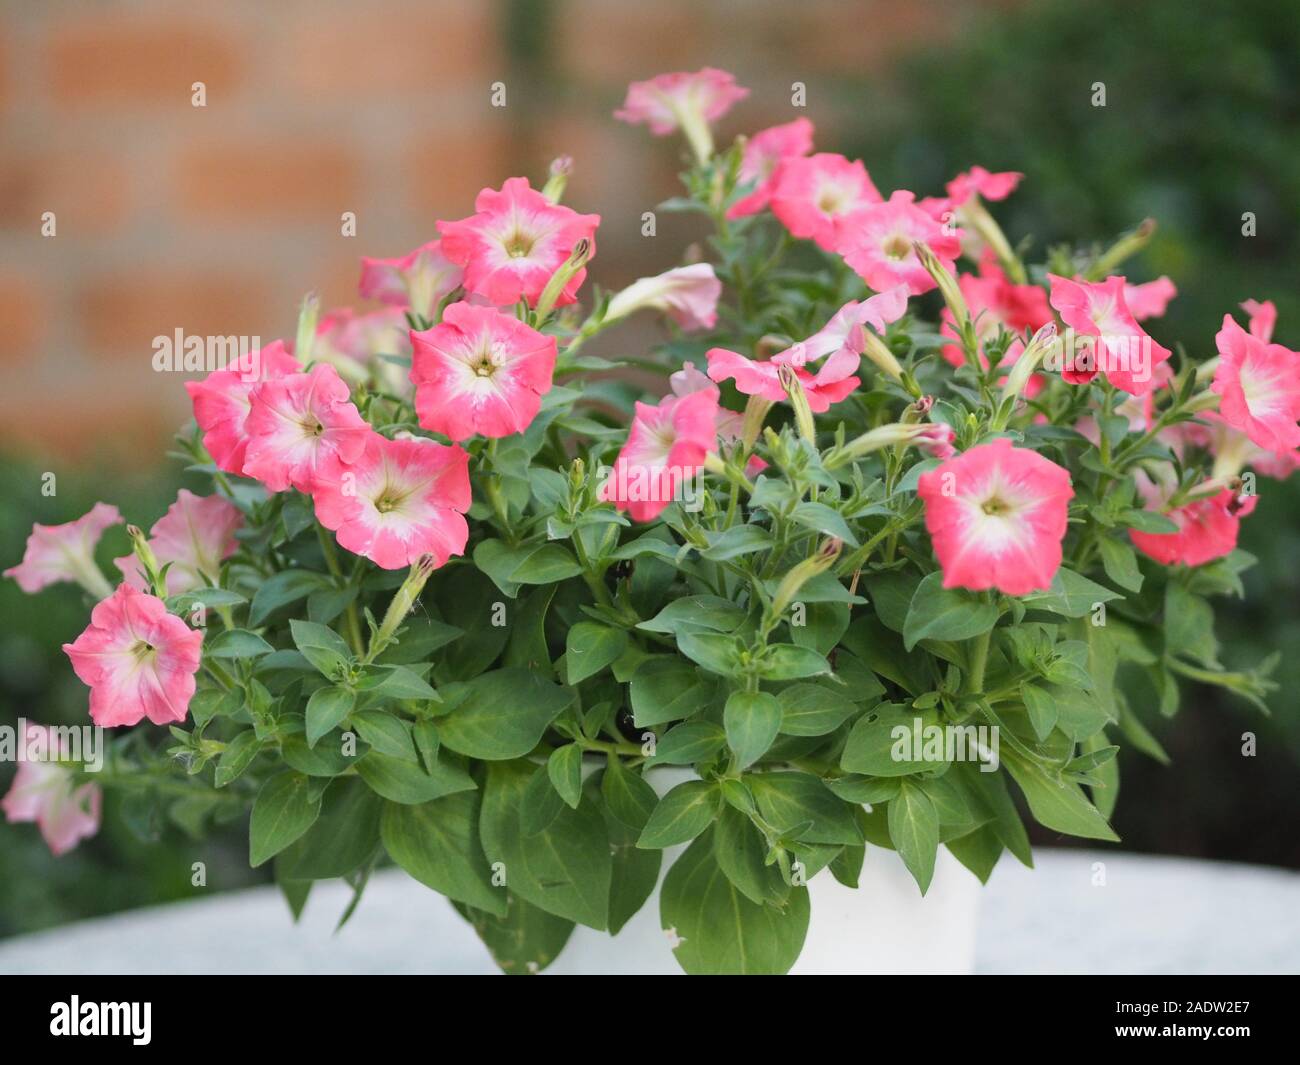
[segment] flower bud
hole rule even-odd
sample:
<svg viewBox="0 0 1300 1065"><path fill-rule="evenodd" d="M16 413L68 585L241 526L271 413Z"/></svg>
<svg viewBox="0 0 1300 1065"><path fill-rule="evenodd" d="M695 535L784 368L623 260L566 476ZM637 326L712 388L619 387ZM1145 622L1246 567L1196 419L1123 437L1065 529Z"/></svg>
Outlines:
<svg viewBox="0 0 1300 1065"><path fill-rule="evenodd" d="M126 529L132 541L133 550L141 565L150 586L159 598L166 598L167 594L166 590L165 577L161 574L158 560L143 531L137 525L127 525Z"/></svg>
<svg viewBox="0 0 1300 1065"><path fill-rule="evenodd" d="M574 274L585 267L590 254L591 242L585 238L578 241L567 260L554 272L538 299L535 310L538 321L542 320L550 311Z"/></svg>
<svg viewBox="0 0 1300 1065"><path fill-rule="evenodd" d="M828 570L839 557L842 547L842 541L833 536L822 541L817 550L812 556L797 564L783 578L774 595L770 613L770 617L778 620L793 600L801 588L812 578Z"/></svg>
<svg viewBox="0 0 1300 1065"><path fill-rule="evenodd" d="M301 305L297 325L294 353L299 362L305 365L310 362L318 325L320 302L316 292L306 294Z"/></svg>
<svg viewBox="0 0 1300 1065"><path fill-rule="evenodd" d="M896 382L902 382L903 378L902 366L881 338L871 330L864 327L859 327L861 332L861 353L879 370Z"/></svg>
<svg viewBox="0 0 1300 1065"><path fill-rule="evenodd" d="M813 416L806 394L800 381L792 368L783 364L778 371L780 382L789 396L794 413L796 425L801 437L815 447L816 434Z"/></svg>
<svg viewBox="0 0 1300 1065"><path fill-rule="evenodd" d="M365 661L370 662L392 641L396 632L417 601L429 577L439 564L433 555L422 555L413 563L406 578L392 599L379 628L373 637Z"/></svg>
<svg viewBox="0 0 1300 1065"><path fill-rule="evenodd" d="M559 203L561 199L569 177L573 171L573 158L568 155L562 155L553 160L549 169L548 179L542 190L542 194L552 203Z"/></svg>
<svg viewBox="0 0 1300 1065"><path fill-rule="evenodd" d="M923 266L935 281L949 309L953 315L958 329L962 330L970 326L970 314L966 303L955 278L939 260L927 245L919 241L913 243L913 247Z"/></svg>
<svg viewBox="0 0 1300 1065"><path fill-rule="evenodd" d="M761 432L767 415L773 405L772 401L766 399L756 394L750 396L746 405L742 424L741 441L744 452L748 453L752 450Z"/></svg>

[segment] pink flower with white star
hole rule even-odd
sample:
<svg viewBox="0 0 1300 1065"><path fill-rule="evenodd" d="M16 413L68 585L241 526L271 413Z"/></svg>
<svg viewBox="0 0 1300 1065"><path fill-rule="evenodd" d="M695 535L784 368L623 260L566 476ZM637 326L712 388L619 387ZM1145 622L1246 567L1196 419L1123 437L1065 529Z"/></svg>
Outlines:
<svg viewBox="0 0 1300 1065"><path fill-rule="evenodd" d="M100 827L102 794L100 787L94 781L77 785L73 769L58 764L68 753L57 729L29 723L26 727L25 748L28 754L19 764L10 789L0 801L0 807L9 823L35 822L52 854L58 857L75 848L79 841L94 836Z"/></svg>
<svg viewBox="0 0 1300 1065"><path fill-rule="evenodd" d="M351 402L349 388L331 365L317 362L310 372L268 381L253 391L247 425L249 440L243 473L260 481L271 491L280 492L292 487L309 494L319 476L330 476L340 463L348 463L358 456L371 429Z"/></svg>
<svg viewBox="0 0 1300 1065"><path fill-rule="evenodd" d="M765 129L754 135L746 144L737 180L739 187L754 186L750 192L735 202L728 210L727 217L732 220L757 214L768 206L777 183L777 171L781 163L789 159L804 157L812 151L814 127L810 120L801 117L790 122Z"/></svg>
<svg viewBox="0 0 1300 1065"><path fill-rule="evenodd" d="M444 565L451 556L463 554L469 531L464 515L471 503L467 453L457 445L449 446L411 436L391 440L372 432L356 461L339 470L335 478L319 482L313 496L316 514L322 525L334 531L340 545L386 569L401 569L425 555L433 556L438 566Z"/></svg>
<svg viewBox="0 0 1300 1065"><path fill-rule="evenodd" d="M772 212L795 237L812 240L825 251L836 251L836 223L840 218L858 210L881 202L882 198L861 161L852 161L835 153L818 153L807 157L786 159L777 170L770 196Z"/></svg>
<svg viewBox="0 0 1300 1065"><path fill-rule="evenodd" d="M443 299L460 287L464 274L462 268L448 259L444 253L440 241L434 239L404 256L388 259L363 257L359 291L361 297L400 307L408 307L416 314L428 319Z"/></svg>
<svg viewBox="0 0 1300 1065"><path fill-rule="evenodd" d="M1300 355L1278 344L1268 343L1242 329L1229 315L1225 315L1222 328L1215 337L1220 360L1210 389L1221 397L1219 412L1227 423L1242 432L1261 448L1274 452L1286 452L1300 445Z"/></svg>
<svg viewBox="0 0 1300 1065"><path fill-rule="evenodd" d="M1000 438L965 451L919 477L917 493L924 500L926 524L943 574L944 588L961 587L973 590L995 588L1010 596L1049 588L1062 560L1062 542L1066 532L1069 501L1073 496L1069 472L1034 451L1014 447L1009 439Z"/></svg>
<svg viewBox="0 0 1300 1065"><path fill-rule="evenodd" d="M837 219L835 225L835 248L871 288L881 291L905 284L912 295L919 295L936 287L936 283L917 255L913 245L918 242L927 245L944 267L951 273L961 252L961 232L948 230L914 202L914 195L904 189L893 193L888 201L861 209Z"/></svg>
<svg viewBox="0 0 1300 1065"><path fill-rule="evenodd" d="M724 71L707 67L695 72L672 72L630 84L623 107L613 112L616 118L630 124L645 124L656 136L664 136L680 129L687 138L698 161L705 162L712 155L712 137L709 125L727 113L733 105L749 95L748 90L736 84L734 76Z"/></svg>
<svg viewBox="0 0 1300 1065"><path fill-rule="evenodd" d="M203 443L217 467L227 473L242 475L248 440L246 422L249 413L251 393L260 383L299 372L302 366L287 350L283 340L275 342L238 360L227 369L213 372L201 381L186 382L185 387L192 401L195 419L203 433Z"/></svg>
<svg viewBox="0 0 1300 1065"><path fill-rule="evenodd" d="M243 524L243 516L239 509L219 496L200 497L182 488L165 515L156 522L150 531L149 545L161 566L167 565L166 582L168 595L176 595L199 588L215 586L219 583L221 562L235 552L238 545L234 534ZM125 581L140 591L151 591L137 555L133 553L114 560Z"/></svg>
<svg viewBox="0 0 1300 1065"><path fill-rule="evenodd" d="M100 502L82 517L71 522L51 526L34 524L21 563L4 571L3 575L14 579L25 593L33 594L54 583L65 582L77 583L97 598L106 598L113 590L95 562L94 552L105 530L123 522L117 506Z"/></svg>
<svg viewBox="0 0 1300 1065"><path fill-rule="evenodd" d="M162 600L124 584L92 610L90 626L72 643L62 645L80 679L91 687L89 711L96 725L107 727L136 724L145 716L156 725L183 721L196 686L194 677L200 667L202 631L190 629L181 619L168 613Z"/></svg>
<svg viewBox="0 0 1300 1065"><path fill-rule="evenodd" d="M438 221L442 253L452 262L464 268L464 285L468 292L482 297L495 306L508 306L523 298L533 307L554 273L568 260L578 242L588 241L587 262L595 256L595 231L600 222L600 215L584 215L552 202L531 187L526 177L509 178L499 191L485 187L476 198L474 215L458 221ZM556 302L557 307L573 303L586 274L585 268L577 270L565 285Z"/></svg>
<svg viewBox="0 0 1300 1065"><path fill-rule="evenodd" d="M1059 313L1063 321L1080 336L1096 337L1093 365L1066 366L1061 375L1072 383L1086 383L1101 370L1116 388L1134 395L1145 395L1158 385L1157 368L1171 357L1171 352L1151 338L1136 321L1124 299L1125 277L1113 276L1096 283L1069 279L1049 274L1051 304Z"/></svg>
<svg viewBox="0 0 1300 1065"><path fill-rule="evenodd" d="M507 436L525 430L540 410L541 397L551 389L557 350L556 338L542 334L514 318L491 308L459 303L448 307L440 324L427 331L411 333L414 350L411 377L416 389L416 410L421 426L459 441L475 434L491 437Z"/></svg>

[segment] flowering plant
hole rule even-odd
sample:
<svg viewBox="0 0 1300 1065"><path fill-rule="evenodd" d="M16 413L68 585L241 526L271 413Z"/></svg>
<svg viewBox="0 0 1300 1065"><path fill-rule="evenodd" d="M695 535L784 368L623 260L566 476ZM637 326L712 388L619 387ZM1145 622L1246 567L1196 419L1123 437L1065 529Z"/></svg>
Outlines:
<svg viewBox="0 0 1300 1065"><path fill-rule="evenodd" d="M106 503L66 526L36 528L13 575L27 592L74 580L96 601L87 630L66 647L98 726L164 725L115 733L102 773L90 774L38 725L54 760L24 768L3 805L10 820L36 820L56 853L96 830L101 787L125 786L134 804L193 829L250 812L250 862L270 862L295 914L315 880L343 876L360 896L371 870L388 859L457 905L507 972L536 971L556 956L577 923L616 934L661 885L658 910L687 972L787 971L798 957L810 919L807 880L819 874L855 887L868 845L895 851L925 892L941 845L984 881L1005 850L1029 865L1030 843L1013 794L1051 831L1111 841L1119 741L1164 758L1142 718L1176 711L1184 681L1221 685L1257 703L1270 687L1263 670L1228 672L1218 661L1211 598L1241 592L1238 526L1256 505L1255 473L1283 478L1297 465L1300 354L1272 341L1272 305L1247 302L1247 328L1227 314L1212 359L1176 356L1145 331L1176 292L1168 278L1135 285L1115 271L1151 237L1149 222L1108 248L1053 248L1044 263L1026 263L986 207L1012 193L1022 175L971 168L936 197L879 192L862 162L813 149L813 126L803 117L716 150L710 125L746 94L728 74L710 69L633 84L617 117L687 141L686 195L661 205L711 220L710 255L611 294L583 289L600 219L561 204L569 162L559 160L540 191L520 176L480 193L468 218L438 223L438 237L400 259L364 259L360 292L385 308L319 316L308 299L293 343L278 341L189 386L196 423L177 440L193 474L212 483L207 496L184 491L148 535L136 528L115 589L92 560L100 535L123 519ZM649 309L672 322L672 339L643 358L610 361L584 350L592 338ZM646 372L661 383L645 402Z"/></svg>

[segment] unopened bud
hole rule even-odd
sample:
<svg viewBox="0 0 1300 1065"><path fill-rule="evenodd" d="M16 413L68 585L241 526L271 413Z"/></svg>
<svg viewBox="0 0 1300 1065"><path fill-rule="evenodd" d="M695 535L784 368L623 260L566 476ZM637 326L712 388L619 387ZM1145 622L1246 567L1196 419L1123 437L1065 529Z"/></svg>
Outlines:
<svg viewBox="0 0 1300 1065"><path fill-rule="evenodd" d="M319 297L313 292L306 295L301 303L297 326L294 353L298 361L304 365L310 362L318 323L320 304Z"/></svg>
<svg viewBox="0 0 1300 1065"><path fill-rule="evenodd" d="M569 177L573 171L573 158L568 155L562 155L553 160L549 169L548 179L542 190L542 194L553 203L559 203L561 199Z"/></svg>
<svg viewBox="0 0 1300 1065"><path fill-rule="evenodd" d="M379 629L373 637L365 661L371 662L393 639L396 632L417 601L429 577L438 566L436 558L431 554L421 556L413 563L407 576L390 603Z"/></svg>
<svg viewBox="0 0 1300 1065"><path fill-rule="evenodd" d="M549 313L575 274L584 269L590 255L591 243L589 239L583 238L577 242L566 261L554 272L538 299L535 310L539 322Z"/></svg>
<svg viewBox="0 0 1300 1065"><path fill-rule="evenodd" d="M800 435L805 441L814 446L816 441L816 432L812 411L802 384L792 367L783 363L778 370L779 380L789 397L794 413L796 426Z"/></svg>
<svg viewBox="0 0 1300 1065"><path fill-rule="evenodd" d="M821 542L813 555L794 566L781 581L774 595L771 610L771 617L775 619L781 616L807 581L829 569L839 557L842 547L842 541L837 538L829 537Z"/></svg>

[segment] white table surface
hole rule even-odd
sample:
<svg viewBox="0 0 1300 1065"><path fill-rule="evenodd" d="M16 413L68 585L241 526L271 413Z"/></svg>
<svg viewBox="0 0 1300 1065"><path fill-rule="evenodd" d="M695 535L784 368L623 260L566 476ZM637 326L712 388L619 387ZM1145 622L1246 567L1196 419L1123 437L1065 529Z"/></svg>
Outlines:
<svg viewBox="0 0 1300 1065"><path fill-rule="evenodd" d="M1300 972L1300 874L1263 867L1077 850L1039 850L1033 872L1004 857L984 893L979 927L976 969L978 973L1191 974ZM256 888L91 920L32 935L0 941L0 974L313 973L465 974L495 971L474 934L444 899L393 869L374 876L356 913L341 933L333 929L351 893L338 881L316 885L300 924L292 925L285 902L274 888ZM1097 862L1104 863L1105 886L1097 884Z"/></svg>

